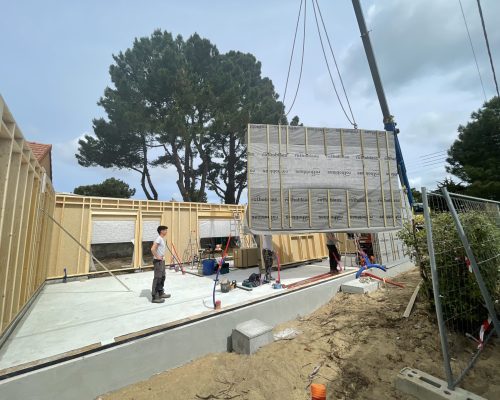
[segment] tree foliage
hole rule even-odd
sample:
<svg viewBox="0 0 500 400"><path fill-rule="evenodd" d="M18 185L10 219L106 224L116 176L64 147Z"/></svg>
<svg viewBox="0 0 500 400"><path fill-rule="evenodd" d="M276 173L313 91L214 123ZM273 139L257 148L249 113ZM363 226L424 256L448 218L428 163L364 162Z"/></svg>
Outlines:
<svg viewBox="0 0 500 400"><path fill-rule="evenodd" d="M419 203L423 202L422 201L422 195L420 191L415 188L411 188L412 198L413 196L414 202Z"/></svg>
<svg viewBox="0 0 500 400"><path fill-rule="evenodd" d="M442 193L441 189L446 188L449 193L459 194L463 194L465 193L467 188L464 186L462 182L456 183L452 178L448 177L446 177L443 181L437 182L437 188L431 192L440 194Z"/></svg>
<svg viewBox="0 0 500 400"><path fill-rule="evenodd" d="M79 186L74 189L74 193L77 194L87 196L107 197L120 198L129 198L133 196L136 191L134 188L130 188L128 184L121 180L113 178L110 178L105 180L99 184Z"/></svg>
<svg viewBox="0 0 500 400"><path fill-rule="evenodd" d="M104 108L108 118L94 120L94 135L87 135L79 143L79 152L76 156L80 165L134 170L141 175L141 186L148 199L157 199L158 195L149 170L154 167L174 167L177 173L177 186L184 201L206 201L206 191L211 188L227 203L237 203L246 184L246 153L244 138L247 123L277 123L284 109L270 80L261 76L261 65L253 55L232 51L222 55L210 41L195 34L186 40L158 30L149 37L134 40L133 47L115 56L109 72L113 86L106 89L98 104Z"/></svg>
<svg viewBox="0 0 500 400"><path fill-rule="evenodd" d="M482 108L471 115L471 121L464 126L458 126L458 138L449 149L446 169L466 184L465 193L474 196L500 200L500 98L495 97L484 104Z"/></svg>

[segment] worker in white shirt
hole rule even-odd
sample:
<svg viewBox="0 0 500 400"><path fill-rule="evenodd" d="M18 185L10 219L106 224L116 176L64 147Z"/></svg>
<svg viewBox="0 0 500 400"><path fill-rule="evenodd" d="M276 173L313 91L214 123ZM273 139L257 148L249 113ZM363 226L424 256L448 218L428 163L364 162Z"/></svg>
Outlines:
<svg viewBox="0 0 500 400"><path fill-rule="evenodd" d="M168 227L160 225L157 229L158 235L159 235L153 243L151 250L153 257L154 277L152 285L152 303L163 303L165 298L171 298L170 294L164 292L164 284L166 275L165 270L165 262L164 260L166 247L165 238L167 234Z"/></svg>

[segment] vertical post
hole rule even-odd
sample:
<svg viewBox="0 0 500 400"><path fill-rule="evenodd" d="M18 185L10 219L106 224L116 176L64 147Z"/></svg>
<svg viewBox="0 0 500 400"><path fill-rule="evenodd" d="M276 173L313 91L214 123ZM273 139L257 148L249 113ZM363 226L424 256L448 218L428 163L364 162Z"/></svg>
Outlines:
<svg viewBox="0 0 500 400"><path fill-rule="evenodd" d="M343 133L343 129L340 129L340 145L341 157L344 157L344 148Z"/></svg>
<svg viewBox="0 0 500 400"><path fill-rule="evenodd" d="M269 170L270 166L269 161L270 141L269 134L269 125L266 125L267 148L267 154L266 158L267 162L267 173L268 195L268 221L269 229L272 229L271 200L271 189L270 174Z"/></svg>
<svg viewBox="0 0 500 400"><path fill-rule="evenodd" d="M250 179L250 163L249 161L251 157L247 157L247 185L248 205L247 209L248 217L248 224L249 228L252 228L251 207L251 183L253 183ZM251 137L250 124L248 124L247 131L247 152L250 152L252 150L251 145L251 140L250 142Z"/></svg>
<svg viewBox="0 0 500 400"><path fill-rule="evenodd" d="M283 230L284 226L284 219L283 200L283 196L282 175L282 163L281 159L282 149L282 140L281 129L281 125L279 125L278 128L278 132L279 148L278 152L279 162L279 171L280 193L280 211L281 227Z"/></svg>
<svg viewBox="0 0 500 400"><path fill-rule="evenodd" d="M364 149L363 130L359 130L360 138L361 159L362 165L363 176L363 180L365 199L365 205L367 220L367 227L371 227L370 221L370 217L369 202L367 185L366 178L366 173L365 162Z"/></svg>
<svg viewBox="0 0 500 400"><path fill-rule="evenodd" d="M305 133L305 153L308 154L308 131L307 127L304 127Z"/></svg>
<svg viewBox="0 0 500 400"><path fill-rule="evenodd" d="M326 130L327 129L323 128L323 136L324 152L325 156L329 155L328 154L328 146L326 136Z"/></svg>
<svg viewBox="0 0 500 400"><path fill-rule="evenodd" d="M487 308L489 314L492 320L494 328L500 337L500 326L497 314L493 303L487 288L481 274L475 257L456 210L447 189L443 186L442 191L455 223L456 228L461 240L472 268L474 274Z"/></svg>
<svg viewBox="0 0 500 400"><path fill-rule="evenodd" d="M424 213L426 232L432 278L433 292L436 312L443 356L443 361L446 377L448 384L448 388L452 389L453 381L453 377L451 369L447 338L447 334L443 316L439 287L439 279L435 259L430 211L428 205L427 189L423 187L421 188L422 193Z"/></svg>
<svg viewBox="0 0 500 400"><path fill-rule="evenodd" d="M385 202L385 197L383 179L383 172L381 156L379 138L379 133L376 134L377 142L378 158L379 168L379 172L380 176L379 177L380 181L381 195L382 205L383 215L384 225L382 226L386 227L387 225L386 215Z"/></svg>
<svg viewBox="0 0 500 400"><path fill-rule="evenodd" d="M311 195L311 191L312 190L308 189L308 201L309 223L309 228L312 228L312 206L311 202L312 200Z"/></svg>
<svg viewBox="0 0 500 400"><path fill-rule="evenodd" d="M350 212L349 195L349 191L350 190L346 189L346 203L347 217L348 227L351 227Z"/></svg>
<svg viewBox="0 0 500 400"><path fill-rule="evenodd" d="M391 170L391 166L389 154L389 150L388 137L389 132L387 131L385 132L386 144L387 157L388 173L389 185L390 189L391 205L393 220L393 225L391 226L396 226L396 213L394 205L394 195L392 181Z"/></svg>
<svg viewBox="0 0 500 400"><path fill-rule="evenodd" d="M328 214L329 228L331 228L332 227L331 222L331 202L330 193L330 189L327 189L327 198L328 210Z"/></svg>

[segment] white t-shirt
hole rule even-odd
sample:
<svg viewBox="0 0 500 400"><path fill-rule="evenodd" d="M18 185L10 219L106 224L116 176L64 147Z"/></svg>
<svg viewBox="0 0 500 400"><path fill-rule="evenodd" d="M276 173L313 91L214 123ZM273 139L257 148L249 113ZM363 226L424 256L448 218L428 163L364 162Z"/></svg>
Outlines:
<svg viewBox="0 0 500 400"><path fill-rule="evenodd" d="M273 250L272 235L263 235L262 238L262 249L267 249L272 251Z"/></svg>
<svg viewBox="0 0 500 400"><path fill-rule="evenodd" d="M164 257L165 255L166 245L164 239L160 236L158 236L156 240L153 242L156 243L158 245L156 250L156 254L161 257Z"/></svg>

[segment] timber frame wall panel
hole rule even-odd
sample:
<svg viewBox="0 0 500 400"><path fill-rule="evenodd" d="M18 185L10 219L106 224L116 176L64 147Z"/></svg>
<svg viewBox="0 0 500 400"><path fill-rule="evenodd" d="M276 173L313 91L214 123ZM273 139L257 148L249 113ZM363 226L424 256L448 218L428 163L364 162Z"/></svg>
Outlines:
<svg viewBox="0 0 500 400"><path fill-rule="evenodd" d="M135 220L134 254L132 268L139 268L151 265L151 258L143 255L148 253L148 249L142 249L143 222L154 220L169 227L167 243L181 261L189 242L190 234L199 244L199 220L214 219L222 219L233 220L235 212L243 220L246 207L242 205L235 205L177 202L89 197L67 194L56 194L54 218L77 239L87 249L91 249L92 229L94 220ZM63 276L65 267L68 276L82 275L91 273L89 255L58 227L54 227L49 262L48 278L59 278ZM273 235L274 247L279 252L282 265L326 257L328 254L323 235L315 233L304 235ZM172 258L167 250L166 259L168 264Z"/></svg>
<svg viewBox="0 0 500 400"><path fill-rule="evenodd" d="M0 260L0 334L4 332L36 291L45 282L49 245L52 233L51 224L48 224L39 209L43 207L50 216L54 208L54 193L50 180L30 149L2 97L0 96Z"/></svg>

